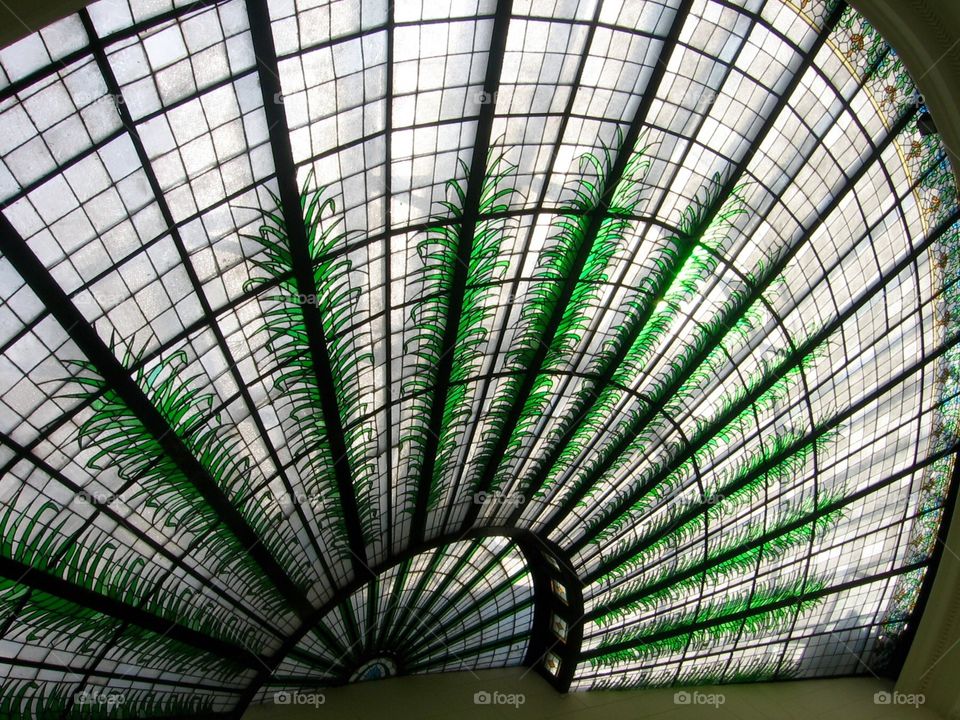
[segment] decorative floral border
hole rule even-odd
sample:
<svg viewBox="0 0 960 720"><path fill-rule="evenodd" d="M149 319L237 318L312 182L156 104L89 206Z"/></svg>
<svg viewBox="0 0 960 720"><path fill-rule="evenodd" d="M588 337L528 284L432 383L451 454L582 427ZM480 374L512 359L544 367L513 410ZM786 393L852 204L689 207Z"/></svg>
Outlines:
<svg viewBox="0 0 960 720"><path fill-rule="evenodd" d="M922 213L925 232L932 233L958 210L957 182L944 145L938 133L922 135L916 119L928 110L923 97L897 53L860 14L848 7L831 37L831 46L857 76L865 80L865 86L889 127L912 106L917 106L917 112L904 131L894 140L909 180L919 184L914 194ZM949 455L928 466L923 472L916 509L917 517L911 528L906 550L905 563L929 561L935 548L955 463L955 455ZM934 394L938 404L928 453L934 454L955 445L960 433L960 350L953 347L934 366ZM954 280L960 277L960 226L960 221L952 225L932 247L933 283L942 293L936 305L936 329L942 341L960 315L960 290ZM899 576L893 589L892 602L881 622L886 631L877 640L871 659L873 669L882 669L891 659L917 603L927 570L923 567ZM838 0L802 0L800 8L810 22L820 22Z"/></svg>

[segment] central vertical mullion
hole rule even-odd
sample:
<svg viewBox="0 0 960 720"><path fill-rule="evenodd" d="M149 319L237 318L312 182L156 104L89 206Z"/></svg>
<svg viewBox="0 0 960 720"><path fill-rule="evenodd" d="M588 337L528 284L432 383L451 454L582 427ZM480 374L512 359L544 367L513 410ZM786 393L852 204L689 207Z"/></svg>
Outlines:
<svg viewBox="0 0 960 720"><path fill-rule="evenodd" d="M512 7L512 0L499 0L493 26L483 90L491 101L481 105L461 218L457 248L437 369L436 382L431 404L423 462L417 487L411 533L410 544L417 544L424 539L430 489L435 469L440 436L443 430L443 416L449 389L454 354L462 313L470 260L477 223L495 112L495 98L499 85Z"/></svg>
<svg viewBox="0 0 960 720"><path fill-rule="evenodd" d="M282 94L278 63L267 0L248 0L247 7L263 102L263 109L268 123L271 148L277 175L278 193L289 243L295 280L301 300L299 305L316 375L326 439L334 469L334 477L342 510L354 574L358 577L371 577L367 563L366 550L336 391L336 383L319 308L312 300L319 296L304 223L289 128L283 104L277 100Z"/></svg>

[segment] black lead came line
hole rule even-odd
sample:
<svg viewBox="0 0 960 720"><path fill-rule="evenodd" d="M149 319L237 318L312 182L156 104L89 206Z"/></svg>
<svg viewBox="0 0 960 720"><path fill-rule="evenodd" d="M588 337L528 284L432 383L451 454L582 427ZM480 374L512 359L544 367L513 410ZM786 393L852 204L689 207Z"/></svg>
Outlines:
<svg viewBox="0 0 960 720"><path fill-rule="evenodd" d="M219 323L213 321L215 313L204 293L201 281L193 265L179 229L130 111L125 103L117 102L117 109L123 128L133 147L170 237L176 249L182 266L205 318L211 319L207 326L214 336L218 348L229 367L229 371L253 423L276 470L277 475L289 497L294 498L295 494L278 453L271 440L246 382L240 372ZM94 24L85 8L79 16L89 36L94 59L110 95L119 100L122 96L122 91L105 51L106 43L101 39L97 39ZM323 558L319 542L308 523L300 503L294 503L295 510L307 534L307 539L320 561L321 567L327 579L334 579L329 568Z"/></svg>
<svg viewBox="0 0 960 720"><path fill-rule="evenodd" d="M593 609L585 614L585 620L594 621L603 616L613 613L669 587L694 577L739 555L764 546L787 532L809 525L830 514L868 497L878 491L955 454L960 447L960 443L955 443L931 456L864 488L825 505L819 509L748 541L736 545L714 556L693 564L680 571L652 581L641 587L607 600L602 593L610 592L605 589L589 598L594 602ZM628 579L613 588L615 590L632 580Z"/></svg>
<svg viewBox="0 0 960 720"><path fill-rule="evenodd" d="M226 496L209 473L190 451L100 337L94 328L76 307L5 216L0 215L0 240L3 244L4 256L47 308L87 359L95 366L107 384L114 389L119 397L198 491L208 505L232 533L246 552L260 567L295 612L309 614L310 606L299 589Z"/></svg>
<svg viewBox="0 0 960 720"><path fill-rule="evenodd" d="M111 507L109 502L102 502L94 497L89 497L89 504L99 510L107 520L133 535L172 565L182 569L184 573L195 581L202 590L207 591L221 602L225 608L244 616L264 633L280 638L280 631L271 622L255 613L236 598L212 582L212 578L205 577L197 568L183 562L183 558L193 549L192 543L179 555L171 551L161 542L146 534L126 517ZM5 445L13 451L18 459L31 463L36 469L61 485L72 493L78 495L84 492L83 487L74 482L47 462L28 451L4 433L0 432L0 445ZM0 625L0 638L4 635L3 627ZM10 622L16 617L15 613L10 616ZM93 525L98 530L103 530L99 526Z"/></svg>
<svg viewBox="0 0 960 720"><path fill-rule="evenodd" d="M569 557L562 548L533 534L529 531L505 526L472 529L466 534L451 534L409 546L397 556L375 566L378 575L383 575L391 568L400 566L401 570L394 579L394 594L403 583L404 577L416 556L459 541L485 537L503 537L519 545L526 558L538 553L542 557L549 555L556 559L563 570L570 595L570 610L576 618L582 616L582 596L572 580L572 567ZM295 653L300 642L312 630L322 627L319 622L365 584L362 580L355 579L349 586L340 589L321 606L315 609L312 616L303 621L298 628L285 639L282 646L270 657L267 664L260 670L240 697L234 709L227 717L239 720L258 692L268 685L274 672L289 655ZM572 630L573 637L568 644L568 651L580 651L576 625ZM446 577L450 580L456 580L458 571L454 570ZM467 554L459 558L455 567L462 567ZM392 632L388 638L379 638L378 645L394 638ZM548 599L541 593L537 598L538 605ZM544 567L548 562L544 559L542 563L528 567ZM544 613L544 608L535 608L534 613ZM571 659L566 668L575 663Z"/></svg>
<svg viewBox="0 0 960 720"><path fill-rule="evenodd" d="M125 623L136 625L162 636L167 636L187 645L230 661L246 665L252 668L258 668L264 663L264 659L250 650L234 643L214 637L177 622L166 619L148 611L63 579L58 576L13 559L0 556L0 576L37 591L50 595Z"/></svg>
<svg viewBox="0 0 960 720"><path fill-rule="evenodd" d="M483 493L491 488L501 460L505 456L512 434L519 421L528 398L533 389L575 289L601 226L608 216L607 211L614 190L621 180L656 98L656 92L645 92L622 143L614 163L607 177L597 206L593 209L581 243L535 353L530 362L497 442L479 477L477 491ZM665 77L669 63L679 42L682 29L689 15L693 0L685 0L677 9L670 29L661 46L647 88L659 87ZM480 503L473 503L462 525L467 529L474 523L481 509ZM536 488L531 487L524 494L524 500L509 521L514 523Z"/></svg>
<svg viewBox="0 0 960 720"><path fill-rule="evenodd" d="M709 434L703 434L691 445L684 448L682 453L674 457L660 470L617 500L613 507L602 515L603 520L568 547L572 556L578 553L619 516L629 512L630 508L668 475L697 453L715 433L733 420L742 412L752 406L754 402L776 382L830 337L840 327L857 313L874 297L875 293L893 281L947 232L960 218L960 210L952 214L940 224L937 230L890 270L877 286L870 288L845 309L843 313L811 336L786 356L781 365L763 379L740 399L711 421L708 429L715 429ZM628 435L620 444L626 449L632 440ZM879 394L880 388L875 388L867 397Z"/></svg>
<svg viewBox="0 0 960 720"><path fill-rule="evenodd" d="M645 637L620 641L604 646L599 646L580 653L579 659L588 661L625 650L630 650L662 640L693 633L726 623L744 620L756 615L817 600L832 594L837 594L863 586L905 574L926 567L926 561L916 562L869 576L848 581L832 586L799 594L799 595L763 605L706 620L696 621L676 627L655 632Z"/></svg>
<svg viewBox="0 0 960 720"><path fill-rule="evenodd" d="M576 72L570 84L570 91L551 150L550 160L543 174L545 179L542 184L536 204L532 209L534 219L527 231L527 241L524 247L515 276L490 285L508 284L511 288L510 298L519 297L521 284L526 280L522 271L527 265L527 259L531 250L531 239L536 227L536 220L545 212L544 205L550 186L548 179L554 175L566 134L566 129L573 113L578 95L577 89L580 85L587 65L602 9L602 3L598 3L583 42L583 50L577 65ZM494 383L492 377L482 378L475 376L469 379L483 380L483 385L478 407L486 407L488 394ZM500 356L510 319L508 314L499 330L493 355ZM459 491L469 469L468 463L464 464L460 469L453 488L453 497L459 497ZM466 447L472 446L479 430L478 418L474 418L469 435L465 440ZM449 503L446 509L442 526L445 532L457 503ZM517 117L511 113L510 117Z"/></svg>

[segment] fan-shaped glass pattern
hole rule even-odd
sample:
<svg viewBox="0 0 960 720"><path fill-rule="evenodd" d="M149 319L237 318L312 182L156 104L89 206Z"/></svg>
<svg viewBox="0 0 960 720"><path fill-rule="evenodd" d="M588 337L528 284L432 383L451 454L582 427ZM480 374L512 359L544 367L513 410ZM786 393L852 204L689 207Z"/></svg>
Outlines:
<svg viewBox="0 0 960 720"><path fill-rule="evenodd" d="M56 717L231 712L284 690L412 672L529 663L562 690L882 672L901 659L944 512L956 449L958 213L954 177L925 106L895 52L849 7L825 0L459 1L324 0L183 2L104 0L0 51L0 638L0 716Z"/></svg>
<svg viewBox="0 0 960 720"><path fill-rule="evenodd" d="M502 537L455 542L405 559L381 574L324 615L280 665L264 691L267 699L288 684L290 692L302 690L306 683L325 685L404 674L479 669L522 664L533 633L534 585L524 557L513 543Z"/></svg>

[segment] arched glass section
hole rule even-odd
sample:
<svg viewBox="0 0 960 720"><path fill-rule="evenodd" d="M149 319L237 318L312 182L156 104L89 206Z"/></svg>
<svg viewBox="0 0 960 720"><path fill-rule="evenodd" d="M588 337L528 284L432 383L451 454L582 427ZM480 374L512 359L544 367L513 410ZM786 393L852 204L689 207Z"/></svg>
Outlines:
<svg viewBox="0 0 960 720"><path fill-rule="evenodd" d="M418 584L411 562L455 562L473 553L487 554L516 611L528 600L506 545L476 535L520 533L542 547L542 653L527 658L519 614L490 653L423 647L415 657L374 641L326 674L311 669L313 683L528 662L562 690L891 672L903 656L948 499L956 448L958 215L955 181L934 122L898 56L856 12L833 0L598 0L579 3L514 0L100 1L0 51L0 713L44 717L220 713L270 698L269 676L304 678L303 657L332 658L353 632L410 633L386 615L385 584Z"/></svg>

